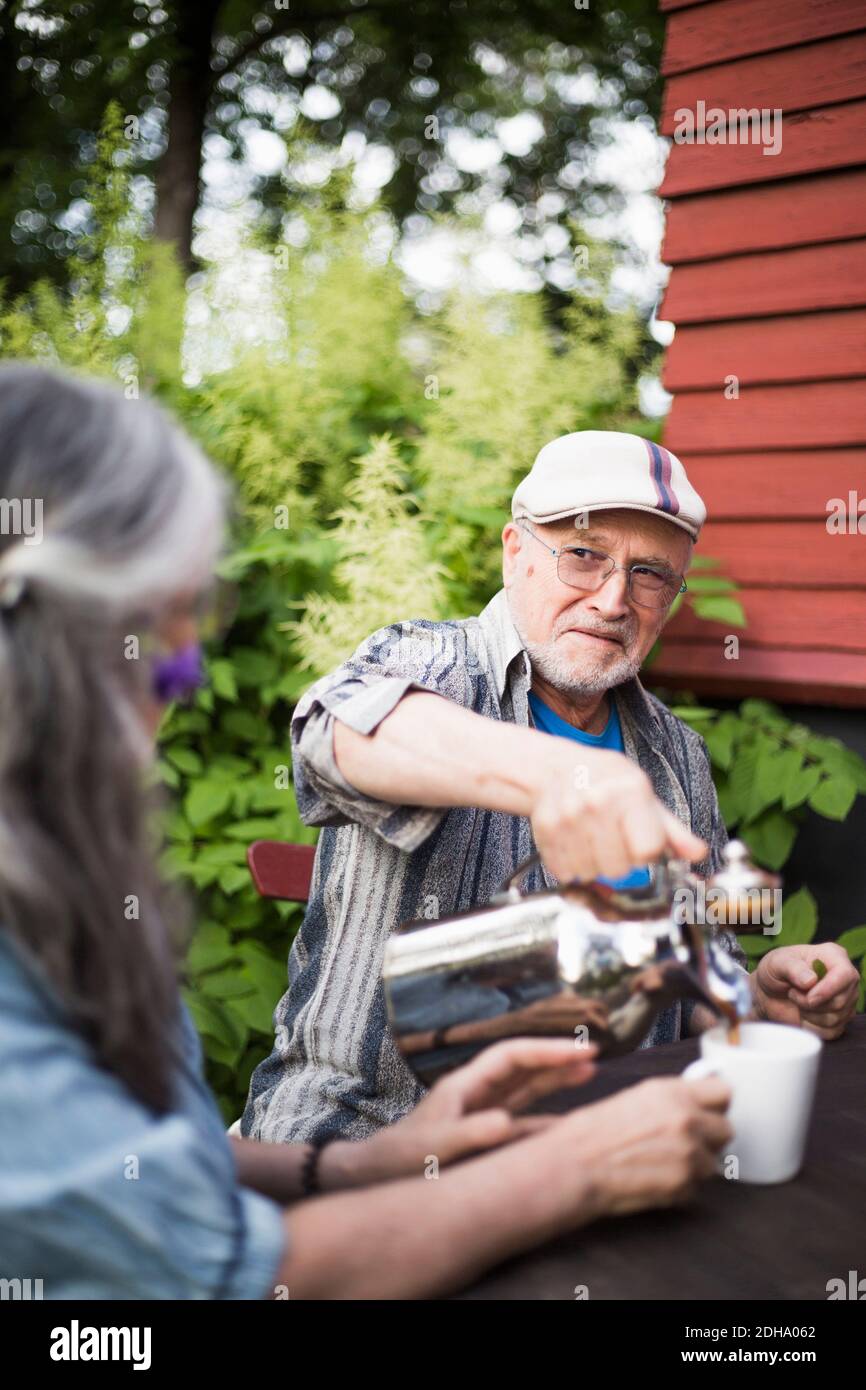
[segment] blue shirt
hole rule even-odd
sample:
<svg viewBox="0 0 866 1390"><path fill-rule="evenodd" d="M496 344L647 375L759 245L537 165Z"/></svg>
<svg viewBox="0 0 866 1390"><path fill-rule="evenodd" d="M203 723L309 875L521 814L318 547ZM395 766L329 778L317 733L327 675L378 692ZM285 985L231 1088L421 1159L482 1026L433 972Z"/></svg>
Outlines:
<svg viewBox="0 0 866 1390"><path fill-rule="evenodd" d="M72 1027L34 962L0 929L0 1278L42 1280L45 1299L254 1299L272 1295L285 1245L283 1213L278 1204L238 1185L234 1158L218 1108L201 1074L201 1047L188 1013L181 1011L182 1049L176 1076L175 1109L157 1116L131 1094L119 1079L99 1065L86 1040Z"/></svg>
<svg viewBox="0 0 866 1390"><path fill-rule="evenodd" d="M530 689L528 700L536 728L549 733L572 739L591 747L624 752L624 744L619 716L615 700L610 698L610 714L606 725L601 734L591 734L575 727L560 717ZM616 888L629 889L648 886L651 881L648 868L633 868L627 875L614 879L601 876L601 880Z"/></svg>

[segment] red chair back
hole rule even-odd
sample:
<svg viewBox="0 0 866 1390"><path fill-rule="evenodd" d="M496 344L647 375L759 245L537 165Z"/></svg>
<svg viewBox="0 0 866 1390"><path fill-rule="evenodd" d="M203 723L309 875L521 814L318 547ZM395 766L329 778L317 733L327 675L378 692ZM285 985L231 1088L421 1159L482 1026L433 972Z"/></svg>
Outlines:
<svg viewBox="0 0 866 1390"><path fill-rule="evenodd" d="M251 844L247 851L247 860L256 889L261 896L273 899L302 903L306 903L309 898L315 852L315 846L263 840Z"/></svg>

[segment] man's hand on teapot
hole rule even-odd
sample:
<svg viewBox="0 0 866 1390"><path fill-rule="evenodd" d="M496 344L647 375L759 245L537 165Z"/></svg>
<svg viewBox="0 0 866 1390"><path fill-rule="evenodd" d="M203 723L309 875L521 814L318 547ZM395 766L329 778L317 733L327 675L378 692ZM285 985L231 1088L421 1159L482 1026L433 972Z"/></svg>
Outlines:
<svg viewBox="0 0 866 1390"><path fill-rule="evenodd" d="M839 1037L855 1011L860 977L845 949L833 941L814 945L806 944L781 947L767 951L751 978L756 1012L759 1018L806 1028L827 1041ZM811 963L819 959L826 967L826 973L820 980Z"/></svg>
<svg viewBox="0 0 866 1390"><path fill-rule="evenodd" d="M702 860L708 851L705 842L691 832L656 798L647 775L623 754L602 750L582 750L577 758L567 750L555 777L545 777L530 813L535 844L548 870L562 883L576 877L587 882L601 875L616 877L626 875L633 867L653 863L665 852L693 863Z"/></svg>

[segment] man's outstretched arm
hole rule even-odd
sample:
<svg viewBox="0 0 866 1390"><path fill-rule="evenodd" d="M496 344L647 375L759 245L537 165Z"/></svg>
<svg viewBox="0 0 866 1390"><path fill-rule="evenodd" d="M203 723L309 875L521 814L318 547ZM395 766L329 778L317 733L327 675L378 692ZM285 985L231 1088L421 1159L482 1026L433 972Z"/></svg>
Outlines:
<svg viewBox="0 0 866 1390"><path fill-rule="evenodd" d="M360 733L341 722L338 709L334 710L333 751L339 774L356 790L382 802L423 807L477 806L530 818L537 847L551 873L561 880L624 875L635 865L655 861L665 850L695 863L706 854L706 844L678 821L656 797L644 772L623 754L576 745L572 741L482 716L432 692L409 690L371 733Z"/></svg>

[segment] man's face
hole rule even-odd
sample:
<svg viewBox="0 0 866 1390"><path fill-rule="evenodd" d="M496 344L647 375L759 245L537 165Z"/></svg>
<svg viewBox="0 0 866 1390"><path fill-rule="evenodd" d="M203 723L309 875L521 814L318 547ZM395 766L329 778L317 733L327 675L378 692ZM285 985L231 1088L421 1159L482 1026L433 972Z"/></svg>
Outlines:
<svg viewBox="0 0 866 1390"><path fill-rule="evenodd" d="M643 607L629 598L625 569L637 563L666 568L680 575L687 570L691 551L691 539L682 528L651 514L620 508L588 513L589 526L576 528L572 519L545 525L509 522L503 530L503 574L512 620L528 652L533 669L551 685L566 694L592 697L636 675L661 630L669 610ZM557 577L557 559L538 542L552 548L577 545L608 554L624 569L616 569L599 588L590 593L567 585ZM526 532L527 525L539 539Z"/></svg>

